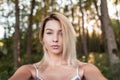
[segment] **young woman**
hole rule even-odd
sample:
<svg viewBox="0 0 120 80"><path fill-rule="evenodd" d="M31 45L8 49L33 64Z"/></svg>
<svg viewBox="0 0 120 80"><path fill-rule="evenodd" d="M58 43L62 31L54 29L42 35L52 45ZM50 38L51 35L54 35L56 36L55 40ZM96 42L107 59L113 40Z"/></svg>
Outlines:
<svg viewBox="0 0 120 80"><path fill-rule="evenodd" d="M38 80L84 80L82 79L89 80L107 80L101 73L98 68L91 64L81 62L77 60L76 55L76 38L74 29L72 25L64 15L55 12L55 13L50 14L48 17L46 17L41 25L40 30L40 40L43 45L44 54L43 58L40 62L32 64L26 65L21 66L9 80L27 80L31 79Z"/></svg>

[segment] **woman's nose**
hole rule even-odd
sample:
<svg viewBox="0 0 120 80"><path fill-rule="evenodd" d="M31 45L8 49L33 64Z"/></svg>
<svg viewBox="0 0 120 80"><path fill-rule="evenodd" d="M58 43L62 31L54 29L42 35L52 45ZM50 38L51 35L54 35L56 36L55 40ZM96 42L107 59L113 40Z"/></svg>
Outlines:
<svg viewBox="0 0 120 80"><path fill-rule="evenodd" d="M58 42L58 35L56 33L53 38L53 42Z"/></svg>

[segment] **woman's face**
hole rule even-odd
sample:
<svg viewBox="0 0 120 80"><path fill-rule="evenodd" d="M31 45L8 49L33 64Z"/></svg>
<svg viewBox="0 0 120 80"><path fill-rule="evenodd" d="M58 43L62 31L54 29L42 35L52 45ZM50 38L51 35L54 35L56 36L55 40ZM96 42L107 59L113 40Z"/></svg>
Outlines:
<svg viewBox="0 0 120 80"><path fill-rule="evenodd" d="M59 22L55 20L50 20L46 23L44 31L43 38L44 47L47 49L48 53L57 54L61 54L63 50L63 43L62 30Z"/></svg>

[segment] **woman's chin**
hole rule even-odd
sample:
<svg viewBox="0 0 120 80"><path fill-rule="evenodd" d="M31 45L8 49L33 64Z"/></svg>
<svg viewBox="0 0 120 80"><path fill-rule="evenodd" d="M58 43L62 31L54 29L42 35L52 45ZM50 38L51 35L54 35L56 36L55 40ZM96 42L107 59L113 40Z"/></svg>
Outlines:
<svg viewBox="0 0 120 80"><path fill-rule="evenodd" d="M54 54L58 55L62 53L63 52L56 50L51 51L52 54Z"/></svg>

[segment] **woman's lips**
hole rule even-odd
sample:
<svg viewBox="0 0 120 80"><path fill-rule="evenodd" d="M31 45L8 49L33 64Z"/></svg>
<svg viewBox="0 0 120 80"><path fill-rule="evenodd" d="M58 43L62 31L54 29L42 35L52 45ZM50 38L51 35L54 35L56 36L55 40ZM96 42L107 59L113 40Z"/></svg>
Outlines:
<svg viewBox="0 0 120 80"><path fill-rule="evenodd" d="M51 47L54 49L58 49L59 47L59 45L52 45Z"/></svg>

